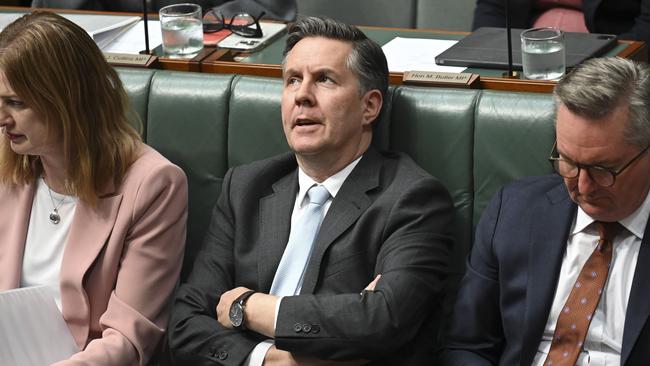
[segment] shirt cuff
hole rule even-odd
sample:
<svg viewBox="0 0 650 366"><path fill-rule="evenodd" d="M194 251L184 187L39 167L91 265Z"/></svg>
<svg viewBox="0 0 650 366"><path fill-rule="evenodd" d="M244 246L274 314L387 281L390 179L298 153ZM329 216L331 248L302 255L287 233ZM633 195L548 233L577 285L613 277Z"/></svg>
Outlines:
<svg viewBox="0 0 650 366"><path fill-rule="evenodd" d="M265 356L268 351L270 347L274 345L274 341L269 339L257 344L248 357L244 365L251 366L262 366L265 358Z"/></svg>
<svg viewBox="0 0 650 366"><path fill-rule="evenodd" d="M277 328L277 322L280 306L283 297L279 297L278 301L276 303L275 311L274 328L274 333Z"/></svg>

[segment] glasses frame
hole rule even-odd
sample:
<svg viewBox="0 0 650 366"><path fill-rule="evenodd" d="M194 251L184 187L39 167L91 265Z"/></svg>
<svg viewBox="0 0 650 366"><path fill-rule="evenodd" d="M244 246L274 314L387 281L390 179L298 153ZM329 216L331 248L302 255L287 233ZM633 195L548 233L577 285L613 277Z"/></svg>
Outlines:
<svg viewBox="0 0 650 366"><path fill-rule="evenodd" d="M257 17L253 17L250 13L241 13L231 17L229 22L227 23L222 13L215 13L213 9L211 9L205 13L204 18L211 12L220 23L207 23L203 20L203 33L214 33L224 29L228 29L233 33L240 36L248 38L259 38L263 37L263 33L259 21L265 14L263 10ZM240 15L244 15L252 18L254 22L247 25L241 25L233 24L234 19ZM253 23L255 27L252 32L248 31Z"/></svg>
<svg viewBox="0 0 650 366"><path fill-rule="evenodd" d="M617 176L639 159L643 154L647 152L650 147L650 145L648 145L622 167L617 170L613 170L597 165L593 165L576 163L560 157L557 148L557 141L555 141L548 159L556 173L561 176L568 179L574 179L578 177L581 170L586 170L591 180L598 185L602 187L611 187L615 184ZM563 162L573 165L577 168L575 176L568 176L562 175L556 167L556 163ZM612 183L608 185L600 184L594 177L592 173L592 168L610 174L612 178Z"/></svg>

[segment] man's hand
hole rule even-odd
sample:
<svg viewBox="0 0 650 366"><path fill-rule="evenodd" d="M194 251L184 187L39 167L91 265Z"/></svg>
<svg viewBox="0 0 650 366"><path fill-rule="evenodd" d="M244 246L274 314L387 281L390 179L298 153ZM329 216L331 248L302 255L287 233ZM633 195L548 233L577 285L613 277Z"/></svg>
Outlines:
<svg viewBox="0 0 650 366"><path fill-rule="evenodd" d="M266 336L270 338L274 338L275 330L275 309L277 301L279 301L279 297L261 293L256 293L247 299L244 309L245 328ZM232 304L238 297L250 289L243 287L238 287L222 294L216 308L218 322L223 326L229 329L233 329L229 316L230 308Z"/></svg>
<svg viewBox="0 0 650 366"><path fill-rule="evenodd" d="M294 356L289 352L277 349L275 346L270 347L266 354L263 365L266 366L354 366L367 364L368 360L338 361L323 360L315 358L300 356Z"/></svg>
<svg viewBox="0 0 650 366"><path fill-rule="evenodd" d="M375 288L378 282L381 277L381 274L378 274L373 281L366 286L365 290L368 291L374 291Z"/></svg>

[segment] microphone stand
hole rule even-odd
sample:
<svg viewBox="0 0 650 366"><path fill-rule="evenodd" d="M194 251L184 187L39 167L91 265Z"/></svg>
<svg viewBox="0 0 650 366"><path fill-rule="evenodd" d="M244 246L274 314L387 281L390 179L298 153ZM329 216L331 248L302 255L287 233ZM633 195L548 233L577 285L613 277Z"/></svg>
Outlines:
<svg viewBox="0 0 650 366"><path fill-rule="evenodd" d="M144 29L145 43L145 50L144 50L139 53L144 54L151 54L149 44L148 20L147 4L147 0L142 0L143 12Z"/></svg>
<svg viewBox="0 0 650 366"><path fill-rule="evenodd" d="M506 32L507 43L508 63L508 71L503 76L507 78L516 79L514 78L519 78L519 74L513 71L512 51L512 47L511 30L509 8L510 4L510 0L505 0L505 10Z"/></svg>

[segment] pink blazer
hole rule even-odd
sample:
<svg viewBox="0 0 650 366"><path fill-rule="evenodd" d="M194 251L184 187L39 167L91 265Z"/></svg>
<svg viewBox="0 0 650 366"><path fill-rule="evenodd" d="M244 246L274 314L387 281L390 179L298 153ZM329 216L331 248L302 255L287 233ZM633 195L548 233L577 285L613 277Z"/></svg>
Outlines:
<svg viewBox="0 0 650 366"><path fill-rule="evenodd" d="M87 365L143 365L147 363L165 331L171 296L178 280L183 257L186 229L187 205L187 181L182 170L168 161L153 149L143 144L141 155L130 168L119 187L109 187L101 194L96 208L78 202L64 251L60 277L63 316L81 351L68 360L58 362L56 366ZM0 187L0 291L19 287L23 255L34 191L33 185L12 188Z"/></svg>

